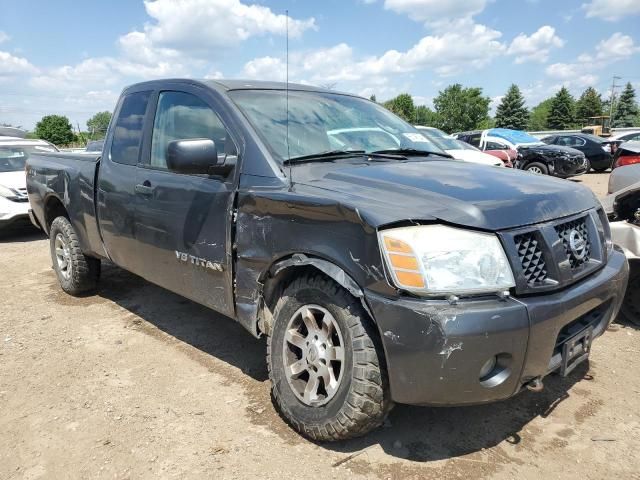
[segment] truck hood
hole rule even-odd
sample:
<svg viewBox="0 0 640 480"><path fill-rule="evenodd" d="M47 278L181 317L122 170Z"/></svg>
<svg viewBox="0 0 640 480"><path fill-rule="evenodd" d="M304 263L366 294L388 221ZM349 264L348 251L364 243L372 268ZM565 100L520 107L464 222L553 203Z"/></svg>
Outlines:
<svg viewBox="0 0 640 480"><path fill-rule="evenodd" d="M26 176L24 170L18 170L20 171L4 172L0 172L0 185L9 188L16 190L22 190L26 188Z"/></svg>
<svg viewBox="0 0 640 480"><path fill-rule="evenodd" d="M356 209L358 214L374 227L401 221L439 221L493 231L542 222L574 214L600 205L590 189L568 181L506 168L489 168L485 166L448 160L428 160L396 163L373 163L349 165L327 164L313 164L294 171L296 189L303 184L313 188L315 195L333 198Z"/></svg>

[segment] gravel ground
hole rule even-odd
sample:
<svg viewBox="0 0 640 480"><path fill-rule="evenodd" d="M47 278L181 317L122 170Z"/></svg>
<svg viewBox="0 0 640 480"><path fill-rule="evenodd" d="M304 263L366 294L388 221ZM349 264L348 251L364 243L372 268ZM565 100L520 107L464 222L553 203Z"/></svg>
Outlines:
<svg viewBox="0 0 640 480"><path fill-rule="evenodd" d="M0 479L115 478L331 478L432 479L465 478L525 479L553 478L566 479L639 478L640 422L639 406L640 332L628 325L616 325L594 344L590 363L582 365L569 378L548 377L543 393L526 392L508 401L486 406L459 408L423 408L396 406L385 426L364 438L335 444L315 444L298 437L276 414L271 403L264 359L265 342L253 339L236 323L114 267L105 267L99 293L76 299L62 293L51 270L47 239L34 232L22 232L0 238ZM579 179L602 195L606 189L606 175L592 174Z"/></svg>

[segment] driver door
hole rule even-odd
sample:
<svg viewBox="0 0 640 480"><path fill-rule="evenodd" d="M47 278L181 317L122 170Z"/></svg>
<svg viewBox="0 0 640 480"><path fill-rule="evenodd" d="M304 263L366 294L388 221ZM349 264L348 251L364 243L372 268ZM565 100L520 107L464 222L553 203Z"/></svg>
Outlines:
<svg viewBox="0 0 640 480"><path fill-rule="evenodd" d="M181 85L181 89L158 92L152 132L148 148L136 173L137 211L136 233L141 264L141 275L150 281L200 303L227 314L233 313L230 243L231 214L234 191L233 172L226 178L200 174L180 174L167 169L167 146L173 141L207 137L215 142L219 156L232 156L237 154L236 146L216 110L215 104L197 89L186 89Z"/></svg>

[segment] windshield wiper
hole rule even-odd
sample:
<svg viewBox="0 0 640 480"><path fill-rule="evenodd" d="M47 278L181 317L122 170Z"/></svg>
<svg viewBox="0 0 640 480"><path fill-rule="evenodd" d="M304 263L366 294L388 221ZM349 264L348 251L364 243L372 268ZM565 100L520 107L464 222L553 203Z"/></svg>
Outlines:
<svg viewBox="0 0 640 480"><path fill-rule="evenodd" d="M340 158L347 158L357 156L361 156L367 153L363 150L332 150L323 152L289 158L284 160L283 164L308 162L317 161L328 161Z"/></svg>
<svg viewBox="0 0 640 480"><path fill-rule="evenodd" d="M434 155L443 157L448 158L453 158L452 156L444 152L440 152L421 150L410 148L399 148L397 149L392 149L382 150L371 152L367 155L384 155L413 156L427 156Z"/></svg>

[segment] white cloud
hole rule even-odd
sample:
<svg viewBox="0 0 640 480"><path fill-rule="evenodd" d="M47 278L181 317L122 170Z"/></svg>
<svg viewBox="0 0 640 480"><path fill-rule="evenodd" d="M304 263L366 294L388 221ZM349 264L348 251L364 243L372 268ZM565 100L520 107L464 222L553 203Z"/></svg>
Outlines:
<svg viewBox="0 0 640 480"><path fill-rule="evenodd" d="M505 52L506 46L499 41L501 33L482 25L473 25L469 31L426 36L406 51L388 50L381 55L357 58L349 45L342 43L329 48L302 52L295 52L290 55L289 73L292 81L305 81L317 84L341 82L351 83L358 82L358 88L366 89L376 82L384 83L389 75L406 74L426 69L431 69L441 76L449 76L470 68L477 69L484 66L497 56ZM284 59L279 57L266 56L251 60L245 64L243 72L248 78L279 80L284 80L286 69Z"/></svg>
<svg viewBox="0 0 640 480"><path fill-rule="evenodd" d="M132 57L136 56L138 47L143 44L145 51L143 55L147 57L155 55L154 49L163 49L170 54L182 52L192 56L209 56L213 53L220 53L222 47L234 46L250 37L262 35L285 35L288 17L288 28L290 37L298 37L306 30L316 28L315 18L300 20L274 13L270 8L255 4L246 4L238 0L145 0L146 13L154 20L145 25L143 31L133 31L121 38L120 43L127 54Z"/></svg>
<svg viewBox="0 0 640 480"><path fill-rule="evenodd" d="M570 63L555 63L547 67L545 71L548 76L554 79L561 81L563 86L572 87L583 87L595 85L599 79L597 72L606 68L611 64L627 58L636 53L640 52L640 48L635 45L631 37L617 32L610 37L599 42L593 50L597 54L584 53L578 56L576 62Z"/></svg>
<svg viewBox="0 0 640 480"><path fill-rule="evenodd" d="M589 19L594 17L603 19L607 21L616 21L631 15L640 14L640 1L636 0L591 0L591 1L582 5L582 8L586 11L586 15Z"/></svg>
<svg viewBox="0 0 640 480"><path fill-rule="evenodd" d="M32 74L37 73L37 68L24 58L15 56L7 52L0 51L0 79L17 75Z"/></svg>
<svg viewBox="0 0 640 480"><path fill-rule="evenodd" d="M10 36L5 32L1 30L0 31L0 44L10 40Z"/></svg>
<svg viewBox="0 0 640 480"><path fill-rule="evenodd" d="M573 82L574 84L583 85L594 84L598 77L593 72L603 69L608 65L627 58L640 51L640 47L635 46L633 39L629 36L617 32L610 37L599 42L593 50L598 53L594 56L589 53L584 53L578 56L576 62L570 63L555 63L546 67L546 74L551 77L560 80Z"/></svg>
<svg viewBox="0 0 640 480"><path fill-rule="evenodd" d="M384 7L397 13L408 15L413 21L432 23L439 22L446 19L470 18L484 10L489 0L385 0Z"/></svg>
<svg viewBox="0 0 640 480"><path fill-rule="evenodd" d="M564 45L564 41L556 35L555 29L551 26L545 25L529 36L523 33L521 33L513 39L506 53L516 56L515 62L519 64L529 61L546 62L548 59L552 48L559 48Z"/></svg>
<svg viewBox="0 0 640 480"><path fill-rule="evenodd" d="M634 45L633 37L617 32L607 39L603 40L596 46L595 51L598 52L596 58L601 60L616 61L626 58L640 51L640 47Z"/></svg>

